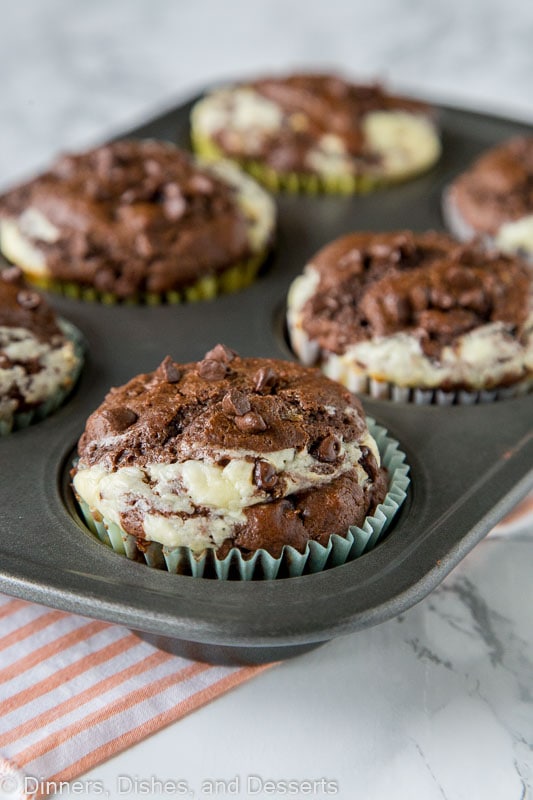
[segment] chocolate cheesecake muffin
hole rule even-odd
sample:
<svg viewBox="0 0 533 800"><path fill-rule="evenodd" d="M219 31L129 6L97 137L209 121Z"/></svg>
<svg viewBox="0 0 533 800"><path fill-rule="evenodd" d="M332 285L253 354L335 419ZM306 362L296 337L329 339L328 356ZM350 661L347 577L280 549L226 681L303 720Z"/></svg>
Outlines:
<svg viewBox="0 0 533 800"><path fill-rule="evenodd" d="M262 553L268 560L281 559L288 547L295 555L307 554L310 541L325 549L334 535L345 540L351 526L360 526L386 498L388 478L359 402L349 392L314 369L273 359L241 358L226 346L218 345L199 362L178 365L168 356L153 373L139 375L122 387L112 389L98 409L89 418L78 446L79 460L73 475L73 487L91 527L96 522L110 545L132 557L147 556L148 563L175 571L192 571L208 557L227 571L232 555L238 554L241 564Z"/></svg>
<svg viewBox="0 0 533 800"><path fill-rule="evenodd" d="M210 158L229 158L244 167L270 188L297 191L361 192L380 185L407 179L426 170L439 158L441 148L433 110L424 103L390 94L379 85L355 84L333 74L295 74L281 77L268 77L212 91L194 106L191 118L192 138L196 151Z"/></svg>
<svg viewBox="0 0 533 800"><path fill-rule="evenodd" d="M465 241L478 237L487 245L511 254L516 253L532 260L533 256L533 136L510 139L485 152L471 167L454 181L445 193L443 207L445 219L450 230L459 239Z"/></svg>
<svg viewBox="0 0 533 800"><path fill-rule="evenodd" d="M275 228L275 205L265 191L230 163L202 167L188 155L169 143L154 140L117 141L81 154L60 157L48 172L0 196L0 247L5 257L21 267L31 281L86 299L109 301L174 302L214 297L219 292L240 289L253 279L272 242Z"/></svg>
<svg viewBox="0 0 533 800"><path fill-rule="evenodd" d="M38 293L28 288L23 279L22 273L16 266L0 270L0 436L45 417L61 404L75 383L82 365L82 351L74 329L63 321L59 321L53 311Z"/></svg>
<svg viewBox="0 0 533 800"><path fill-rule="evenodd" d="M305 364L319 363L325 373L353 390L400 400L449 402L491 399L530 389L533 373L533 278L521 260L494 252L488 253L473 245L461 245L446 235L432 232L417 235L406 231L393 233L356 233L344 236L322 249L294 282L288 296L288 328L293 349Z"/></svg>

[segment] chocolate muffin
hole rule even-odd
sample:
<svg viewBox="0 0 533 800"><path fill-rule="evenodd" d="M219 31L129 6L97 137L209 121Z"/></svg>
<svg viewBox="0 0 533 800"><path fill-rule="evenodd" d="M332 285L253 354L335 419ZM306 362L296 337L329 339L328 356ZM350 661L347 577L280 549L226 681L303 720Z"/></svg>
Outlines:
<svg viewBox="0 0 533 800"><path fill-rule="evenodd" d="M340 238L322 249L294 282L288 296L288 328L293 349L305 364L319 363L326 374L348 386L352 390L400 400L451 402L461 400L490 399L529 389L533 375L533 282L526 265L521 260L494 252L488 253L473 245L461 245L446 235L432 232L417 235L406 231L391 233L355 233Z"/></svg>
<svg viewBox="0 0 533 800"><path fill-rule="evenodd" d="M219 344L198 363L177 364L168 356L154 372L137 376L122 387L112 389L98 409L89 418L78 446L79 460L73 474L73 486L90 524L103 522L111 545L133 557L148 553L148 563L181 572L183 550L196 562L208 553L221 563L236 552L245 561L260 552L279 560L287 548L301 555L312 541L325 547L333 535L346 538L350 526L361 526L387 494L387 476L358 400L340 385L324 377L318 370L274 359L242 358L227 347Z"/></svg>
<svg viewBox="0 0 533 800"><path fill-rule="evenodd" d="M476 237L490 247L496 247L506 253L521 255L533 260L533 136L512 138L483 153L467 171L457 177L445 193L443 207L445 219L450 230L460 240L467 241Z"/></svg>
<svg viewBox="0 0 533 800"><path fill-rule="evenodd" d="M0 196L0 247L4 255L23 269L30 280L88 299L159 302L174 302L212 297L221 291L237 290L252 280L272 243L275 225L275 207L270 197L251 179L229 163L202 167L187 154L169 143L154 140L117 141L82 154L62 156L48 172Z"/></svg>
<svg viewBox="0 0 533 800"><path fill-rule="evenodd" d="M43 298L24 283L22 273L16 266L0 270L0 436L45 417L59 406L73 387L82 365L82 352L75 330L65 322L59 320Z"/></svg>
<svg viewBox="0 0 533 800"><path fill-rule="evenodd" d="M268 77L213 91L195 105L191 116L192 138L196 151L210 158L229 158L244 167L270 188L298 191L362 192L379 185L407 179L428 169L439 157L441 149L433 110L424 103L390 94L379 85L355 84L333 74L295 74L281 77Z"/></svg>

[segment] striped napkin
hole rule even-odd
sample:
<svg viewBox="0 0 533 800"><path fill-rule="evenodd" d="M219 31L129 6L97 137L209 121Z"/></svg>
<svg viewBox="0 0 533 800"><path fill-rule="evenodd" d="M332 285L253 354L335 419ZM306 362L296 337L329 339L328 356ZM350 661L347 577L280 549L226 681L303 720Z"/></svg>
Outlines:
<svg viewBox="0 0 533 800"><path fill-rule="evenodd" d="M177 720L262 671L269 666L241 668L214 666L181 658L161 651L144 642L126 628L70 614L0 595L0 800L43 797L54 783L71 780L152 733Z"/></svg>
<svg viewBox="0 0 533 800"><path fill-rule="evenodd" d="M177 720L270 666L239 668L212 666L170 655L147 644L127 629L0 595L0 800L23 800L43 797L62 781L70 781L168 724ZM493 531L505 533L521 529L533 518L533 493Z"/></svg>

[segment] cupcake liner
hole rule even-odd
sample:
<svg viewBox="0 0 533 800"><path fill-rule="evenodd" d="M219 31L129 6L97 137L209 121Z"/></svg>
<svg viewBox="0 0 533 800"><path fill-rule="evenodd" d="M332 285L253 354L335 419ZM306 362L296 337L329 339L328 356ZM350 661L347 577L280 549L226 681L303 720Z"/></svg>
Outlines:
<svg viewBox="0 0 533 800"><path fill-rule="evenodd" d="M59 408L65 401L73 390L79 377L84 363L85 341L80 331L70 323L63 319L59 319L58 324L65 336L74 344L76 361L70 374L70 384L60 389L33 409L23 412L15 413L11 420L0 420L0 436L4 436L14 431L25 428L46 418Z"/></svg>
<svg viewBox="0 0 533 800"><path fill-rule="evenodd" d="M321 194L339 194L344 195L363 194L405 182L428 169L413 170L400 176L389 177L381 175L366 174L352 175L322 175L296 172L280 173L259 161L230 158L233 162L273 193L284 192L295 194L303 193L308 195ZM191 129L191 142L196 155L211 161L216 161L229 158L216 144L211 138L199 133L196 129Z"/></svg>
<svg viewBox="0 0 533 800"><path fill-rule="evenodd" d="M309 365L318 363L325 375L345 386L352 392L361 395L367 395L375 399L403 403L411 403L419 405L437 405L441 406L460 405L468 405L494 402L524 395L533 391L533 375L526 376L512 385L485 389L472 390L460 389L446 391L440 388L422 388L401 386L389 381L379 380L368 375L351 370L339 360L326 359L320 362L321 351L318 344L310 339L297 327L290 332L289 347L304 364Z"/></svg>
<svg viewBox="0 0 533 800"><path fill-rule="evenodd" d="M102 292L92 287L85 286L72 282L50 277L37 277L25 272L27 281L40 289L57 293L70 298L107 305L145 305L154 306L164 304L176 304L211 300L221 294L238 292L252 283L268 254L267 248L242 261L218 273L205 276L189 286L174 290L160 293L142 292L127 298L122 298L110 292Z"/></svg>
<svg viewBox="0 0 533 800"><path fill-rule="evenodd" d="M134 560L143 560L150 566L179 574L224 580L232 579L243 580L272 579L286 577L295 577L341 565L356 558L373 548L386 531L406 496L409 480L405 454L399 448L398 442L389 436L387 430L368 418L369 431L375 438L381 457L382 465L387 468L389 475L389 489L384 501L376 509L372 516L368 516L361 527L351 526L344 537L333 533L325 546L315 541L310 541L302 554L290 546L284 546L281 554L277 559L262 548L246 559L237 548L232 548L223 560L216 556L214 549L208 549L197 555L187 547L168 548L155 542L147 542L145 547L140 548L136 537L126 533L114 523L92 513L88 505L81 499L77 498L83 519L90 531L115 552Z"/></svg>
<svg viewBox="0 0 533 800"><path fill-rule="evenodd" d="M405 387L389 382L354 373L346 373L330 364L327 369L323 370L328 377L341 383L354 393L368 395L374 399L421 405L437 405L441 406L460 405L469 405L483 403L489 403L521 396L533 391L533 376L526 377L512 385L490 389L469 390L461 389L446 391L439 388L427 388Z"/></svg>

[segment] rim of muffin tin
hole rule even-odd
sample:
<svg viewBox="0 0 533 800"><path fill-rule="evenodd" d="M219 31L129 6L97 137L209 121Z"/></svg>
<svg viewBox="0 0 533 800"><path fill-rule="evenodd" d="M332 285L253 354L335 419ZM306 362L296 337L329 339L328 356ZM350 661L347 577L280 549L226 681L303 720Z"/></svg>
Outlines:
<svg viewBox="0 0 533 800"><path fill-rule="evenodd" d="M78 460L75 450L65 462L61 484L63 502L76 522L116 554L145 564L150 568L160 569L171 574L191 575L200 579L239 580L277 580L317 573L351 561L370 551L386 537L409 493L409 465L398 441L373 419L367 416L367 424L380 452L381 462L388 472L388 485L386 495L371 513L367 514L363 522L349 526L344 534L334 533L325 544L309 539L302 552L289 545L284 546L279 556L272 556L264 547L245 554L233 547L223 558L219 558L215 548L209 548L196 554L185 545L167 548L156 541L145 540L141 545L136 537L126 532L109 519L94 514L86 502L78 496L72 484L71 476Z"/></svg>

